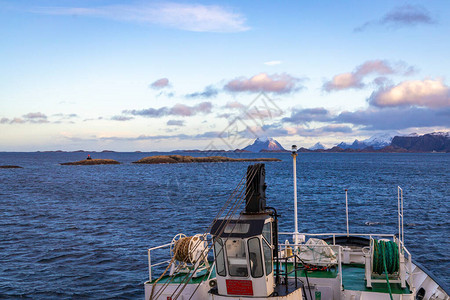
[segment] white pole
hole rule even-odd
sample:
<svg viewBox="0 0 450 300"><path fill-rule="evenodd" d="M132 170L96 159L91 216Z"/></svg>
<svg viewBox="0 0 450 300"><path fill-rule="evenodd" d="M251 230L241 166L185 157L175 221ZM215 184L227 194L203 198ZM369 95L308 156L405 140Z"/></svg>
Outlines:
<svg viewBox="0 0 450 300"><path fill-rule="evenodd" d="M348 189L345 189L345 193L346 205L346 223L347 233L347 237L349 237L349 228L348 213L348 200L347 193Z"/></svg>
<svg viewBox="0 0 450 300"><path fill-rule="evenodd" d="M295 230L295 234L294 241L295 245L298 244L298 230L297 203L297 185L296 166L296 158L298 154L297 153L297 149L296 145L292 145L293 168L294 194L294 218ZM295 246L295 249L297 249L297 246Z"/></svg>

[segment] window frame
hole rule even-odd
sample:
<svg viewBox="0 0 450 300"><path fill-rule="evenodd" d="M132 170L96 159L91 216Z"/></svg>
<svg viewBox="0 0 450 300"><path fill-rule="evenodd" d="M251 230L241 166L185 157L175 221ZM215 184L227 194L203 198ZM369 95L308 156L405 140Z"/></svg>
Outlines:
<svg viewBox="0 0 450 300"><path fill-rule="evenodd" d="M259 237L257 236L253 237L252 237L247 240L248 256L248 260L250 268L250 273L252 278L260 278L264 276L264 269L263 256L262 252L261 241ZM252 240L256 240L257 242L259 253L259 260L261 272L261 275L259 276L255 276L253 271L251 267L250 254L251 253L250 248L250 243Z"/></svg>
<svg viewBox="0 0 450 300"><path fill-rule="evenodd" d="M225 277L227 276L226 262L225 257L226 257L225 252L226 251L224 245L224 243L221 238L217 237L216 236L214 243L214 251L216 267L216 273L218 276ZM218 255L221 255L222 263L223 263L222 268L223 266L223 272L219 273L218 262L219 262L216 244L220 244L222 252L222 253Z"/></svg>

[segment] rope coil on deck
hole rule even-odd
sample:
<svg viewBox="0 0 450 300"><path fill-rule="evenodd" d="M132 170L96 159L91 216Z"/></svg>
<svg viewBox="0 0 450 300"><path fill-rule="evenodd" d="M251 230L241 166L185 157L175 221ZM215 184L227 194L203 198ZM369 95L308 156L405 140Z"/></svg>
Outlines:
<svg viewBox="0 0 450 300"><path fill-rule="evenodd" d="M393 297L389 280L389 274L393 274L399 271L400 263L400 258L399 253L398 246L395 242L391 241L379 240L373 240L373 257L372 264L373 262L372 272L376 273L380 275L385 273L387 285L389 291L390 299L393 300Z"/></svg>
<svg viewBox="0 0 450 300"><path fill-rule="evenodd" d="M195 237L189 236L191 237L185 237L181 238L175 242L174 249L174 259L180 262L191 263L192 261L192 252L190 248L191 240L199 238Z"/></svg>
<svg viewBox="0 0 450 300"><path fill-rule="evenodd" d="M399 270L400 263L400 259L399 255L398 246L395 242L391 241L378 240L374 240L373 245L373 272L380 275L384 273L393 274Z"/></svg>

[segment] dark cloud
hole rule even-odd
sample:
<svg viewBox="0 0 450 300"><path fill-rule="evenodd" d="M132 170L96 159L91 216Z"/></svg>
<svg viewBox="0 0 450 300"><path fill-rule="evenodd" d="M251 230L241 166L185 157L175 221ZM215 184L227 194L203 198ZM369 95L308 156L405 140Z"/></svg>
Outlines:
<svg viewBox="0 0 450 300"><path fill-rule="evenodd" d="M184 120L169 120L167 123L168 126L184 126L185 122Z"/></svg>
<svg viewBox="0 0 450 300"><path fill-rule="evenodd" d="M382 18L381 23L387 25L401 25L408 26L420 24L431 24L435 23L429 12L424 8L420 6L405 5L405 6L395 8L387 14Z"/></svg>
<svg viewBox="0 0 450 300"><path fill-rule="evenodd" d="M332 124L320 128L323 132L327 132L342 133L350 133L353 131L351 127L345 125L337 124Z"/></svg>
<svg viewBox="0 0 450 300"><path fill-rule="evenodd" d="M136 116L142 116L152 118L157 118L162 117L168 114L169 110L167 107L163 107L158 109L151 108L139 110L124 110L123 113L126 114L130 114Z"/></svg>
<svg viewBox="0 0 450 300"><path fill-rule="evenodd" d="M122 114L128 114L136 116L141 116L151 118L157 118L170 115L175 116L192 116L200 113L207 114L211 112L212 106L211 102L203 102L196 105L192 106L185 105L180 103L176 104L172 107L164 107L157 109L151 108L140 110L124 110Z"/></svg>
<svg viewBox="0 0 450 300"><path fill-rule="evenodd" d="M74 118L78 117L78 115L73 113L72 114L68 114L59 113L55 114L54 114L51 116L58 117L66 119Z"/></svg>
<svg viewBox="0 0 450 300"><path fill-rule="evenodd" d="M153 89L157 89L158 90L169 86L169 80L166 78L161 78L150 84L149 87Z"/></svg>
<svg viewBox="0 0 450 300"><path fill-rule="evenodd" d="M305 124L313 121L322 122L327 122L332 120L332 116L328 110L324 108L310 108L308 109L293 109L290 117L283 118L282 121L291 123L296 124Z"/></svg>
<svg viewBox="0 0 450 300"><path fill-rule="evenodd" d="M48 117L44 114L40 112L31 112L29 113L24 115L20 118L18 117L12 118L14 119L3 118L0 120L0 124L17 124L32 123L36 124L49 123Z"/></svg>
<svg viewBox="0 0 450 300"><path fill-rule="evenodd" d="M313 133L319 135L323 132L349 133L353 131L349 124L356 126L364 130L398 130L411 128L441 126L446 127L450 127L450 107L440 108L435 108L417 107L413 106L411 107L389 107L381 108L371 107L365 110L360 110L353 112L345 111L338 114L333 114L325 108L300 109L294 109L290 117L281 119L283 123L289 123L297 125L303 125L312 122L324 122L331 123L323 127L310 129L308 128L301 129L297 126L298 131L297 134L304 134Z"/></svg>
<svg viewBox="0 0 450 300"><path fill-rule="evenodd" d="M212 98L217 96L219 91L218 90L218 89L210 85L205 88L204 91L200 92L190 93L192 94L188 94L184 97L189 98Z"/></svg>
<svg viewBox="0 0 450 300"><path fill-rule="evenodd" d="M40 112L35 112L33 113L29 113L25 115L23 115L23 118L25 122L34 123L49 123L48 119L46 115Z"/></svg>
<svg viewBox="0 0 450 300"><path fill-rule="evenodd" d="M366 30L368 27L378 25L390 27L403 27L414 26L423 24L427 25L437 23L430 14L424 7L419 6L405 5L406 6L397 7L392 10L382 17L381 19L373 21L369 21L355 28L354 31L358 32Z"/></svg>
<svg viewBox="0 0 450 300"><path fill-rule="evenodd" d="M405 129L413 127L426 127L439 126L450 127L450 108L440 109L436 109L413 107L406 108L404 107L395 107L395 108L373 109L361 110L354 112L343 112L334 118L334 122L339 123L349 123L358 126L362 126L362 130L396 130Z"/></svg>
<svg viewBox="0 0 450 300"><path fill-rule="evenodd" d="M230 81L225 85L224 89L233 92L268 92L280 94L291 93L299 90L305 87L300 84L304 79L297 78L285 73L279 74L268 75L267 73L261 73L249 78L240 77Z"/></svg>
<svg viewBox="0 0 450 300"><path fill-rule="evenodd" d="M112 117L111 116L111 120L118 121L128 121L134 119L133 117L126 116L120 115L116 115Z"/></svg>
<svg viewBox="0 0 450 300"><path fill-rule="evenodd" d="M46 115L40 112L32 112L22 116L23 118L24 119L18 118L16 118L11 121L11 123L27 123L25 122L32 123L49 123L48 118Z"/></svg>

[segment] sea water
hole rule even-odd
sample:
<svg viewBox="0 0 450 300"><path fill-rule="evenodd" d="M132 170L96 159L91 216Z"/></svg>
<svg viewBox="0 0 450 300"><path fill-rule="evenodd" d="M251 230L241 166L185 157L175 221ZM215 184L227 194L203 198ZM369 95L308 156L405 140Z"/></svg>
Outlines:
<svg viewBox="0 0 450 300"><path fill-rule="evenodd" d="M0 165L20 165L23 169L0 169L0 298L28 297L33 299L74 298L118 298L141 299L144 295L143 283L148 279L147 248L170 242L177 233L189 235L205 232L216 214L245 174L249 162L137 165L131 163L143 157L162 153L90 153L93 158L109 158L118 160L121 165L62 166L58 163L85 159L88 153L0 153ZM349 225L351 233L398 233L397 198L397 186L403 187L404 193L405 244L415 260L427 268L444 284L449 285L449 262L450 154L439 154L300 153L297 159L299 231L312 233L327 232L346 232L344 189L348 189ZM280 231L294 231L292 159L289 153L269 153L255 154L221 153L233 157L278 157L282 162L266 162L267 204L276 208L280 214ZM170 257L167 248L155 254ZM194 157L212 154L191 153Z"/></svg>

